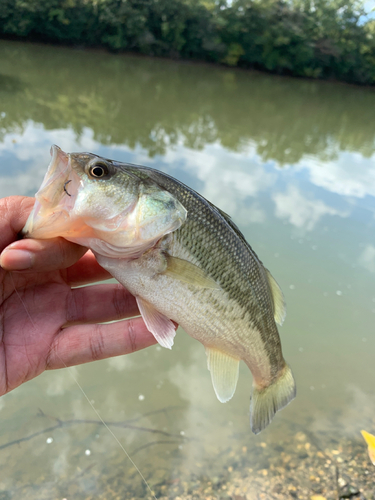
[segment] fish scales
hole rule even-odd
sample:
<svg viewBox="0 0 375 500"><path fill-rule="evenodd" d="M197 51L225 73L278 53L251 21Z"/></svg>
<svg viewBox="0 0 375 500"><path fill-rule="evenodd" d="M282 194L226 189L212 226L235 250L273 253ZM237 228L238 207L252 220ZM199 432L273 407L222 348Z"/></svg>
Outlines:
<svg viewBox="0 0 375 500"><path fill-rule="evenodd" d="M221 402L227 402L233 395L237 384L239 361L243 359L253 373L253 389L250 406L250 421L253 432L258 433L269 424L276 412L288 404L295 396L296 390L293 375L283 356L276 321L281 325L285 316L285 304L280 288L254 252L230 217L199 194L171 176L151 168L117 162L89 153L65 153L53 145L51 152L52 160L42 185L36 196L36 202L24 229L24 234L29 237L42 238L62 237L90 248L97 257L98 262L134 294L147 327L162 346L172 348L175 333L174 320L205 346L208 366L216 395Z"/></svg>
<svg viewBox="0 0 375 500"><path fill-rule="evenodd" d="M159 185L167 190L179 200L187 210L187 219L183 226L174 232L174 236L182 245L188 249L194 259L194 263L198 263L242 308L243 312L251 310L251 326L257 329L264 343L271 347L267 352L275 377L282 366L281 344L273 316L267 313L272 310L271 298L268 292L268 287L262 264L235 224L225 215L203 197L167 174L151 171L146 168L133 169L130 165L121 167L141 177L147 178L147 172L151 172L151 176ZM146 173L141 176L139 172Z"/></svg>

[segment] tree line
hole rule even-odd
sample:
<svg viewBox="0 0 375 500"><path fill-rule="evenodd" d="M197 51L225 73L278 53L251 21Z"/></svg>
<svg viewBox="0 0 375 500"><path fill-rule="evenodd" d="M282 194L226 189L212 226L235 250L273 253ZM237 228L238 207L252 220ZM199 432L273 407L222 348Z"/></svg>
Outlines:
<svg viewBox="0 0 375 500"><path fill-rule="evenodd" d="M103 47L113 51L129 51L152 56L208 61L231 66L260 69L279 74L326 79L335 79L348 82L371 85L375 83L375 20L366 19L361 0L118 0L1 0L0 5L0 36L79 46Z"/></svg>

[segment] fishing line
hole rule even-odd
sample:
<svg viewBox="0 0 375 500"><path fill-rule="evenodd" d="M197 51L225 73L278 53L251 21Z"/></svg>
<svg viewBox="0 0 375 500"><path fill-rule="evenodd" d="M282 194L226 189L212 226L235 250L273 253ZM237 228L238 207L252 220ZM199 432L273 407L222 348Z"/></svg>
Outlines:
<svg viewBox="0 0 375 500"><path fill-rule="evenodd" d="M136 470L139 474L141 478L151 494L151 495L154 500L158 500L151 488L149 484L140 470L123 446L120 441L115 434L106 423L100 415L98 410L96 409L84 390L74 375L72 370L65 363L60 356L56 354L57 357L68 371L68 372L76 384L98 418L114 439L118 444L132 465ZM15 282L13 278L12 272L9 272L10 277L13 284L14 290L22 305L32 325L35 332L37 331L36 326L26 306L15 285ZM47 346L47 342L44 341Z"/></svg>

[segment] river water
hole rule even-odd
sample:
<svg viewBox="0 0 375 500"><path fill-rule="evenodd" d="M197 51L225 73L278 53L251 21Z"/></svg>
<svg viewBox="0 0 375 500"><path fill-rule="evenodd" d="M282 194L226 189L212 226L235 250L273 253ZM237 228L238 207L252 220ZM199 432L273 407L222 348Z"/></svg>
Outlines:
<svg viewBox="0 0 375 500"><path fill-rule="evenodd" d="M106 157L161 169L188 184L230 215L284 290L288 307L286 320L280 331L285 357L294 370L299 395L258 437L251 434L249 426L250 371L241 365L239 385L231 402L219 404L212 389L203 347L179 329L172 352L156 346L132 355L43 374L0 399L0 499L149 499L152 495L116 441L101 425L73 379L73 374L105 420L138 467L158 498L214 499L307 498L315 494L337 499L337 478L363 489L364 498L371 498L375 477L359 430L375 431L375 283L375 90L336 83L299 80L204 65L3 41L0 45L0 196L35 194L49 162L49 148L54 142L66 151L90 151Z"/></svg>

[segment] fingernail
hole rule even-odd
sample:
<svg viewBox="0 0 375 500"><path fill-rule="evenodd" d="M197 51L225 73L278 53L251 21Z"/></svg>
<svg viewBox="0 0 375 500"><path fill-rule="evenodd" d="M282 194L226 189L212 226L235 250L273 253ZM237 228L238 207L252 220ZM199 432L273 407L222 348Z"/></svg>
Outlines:
<svg viewBox="0 0 375 500"><path fill-rule="evenodd" d="M34 260L34 256L31 252L24 250L9 249L4 251L1 256L1 266L7 269L12 270L24 270L29 269L33 266Z"/></svg>

